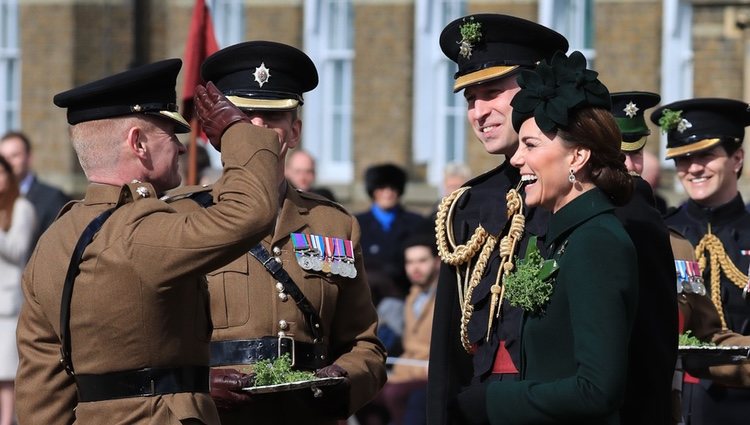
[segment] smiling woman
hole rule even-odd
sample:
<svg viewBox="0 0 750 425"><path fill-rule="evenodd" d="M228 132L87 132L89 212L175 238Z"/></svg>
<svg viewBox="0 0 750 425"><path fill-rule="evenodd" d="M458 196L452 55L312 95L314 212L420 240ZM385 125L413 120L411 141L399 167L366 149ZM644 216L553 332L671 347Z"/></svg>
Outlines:
<svg viewBox="0 0 750 425"><path fill-rule="evenodd" d="M613 213L614 205L626 202L632 193L632 184L620 152L620 134L609 109L609 93L593 71L585 69L585 58L577 51L569 57L558 52L549 64L541 64L533 71L522 71L518 79L521 90L513 100L513 125L519 132L520 146L510 162L520 170L525 186L525 201L528 206L539 206L552 212L547 234L546 251L558 267L551 275L552 292L546 305L525 315L521 337L523 358L521 382L497 381L486 386L489 423L518 424L553 423L610 423L617 421L618 411L624 400L628 354L628 341L635 314L637 290L637 262L634 247L623 227Z"/></svg>

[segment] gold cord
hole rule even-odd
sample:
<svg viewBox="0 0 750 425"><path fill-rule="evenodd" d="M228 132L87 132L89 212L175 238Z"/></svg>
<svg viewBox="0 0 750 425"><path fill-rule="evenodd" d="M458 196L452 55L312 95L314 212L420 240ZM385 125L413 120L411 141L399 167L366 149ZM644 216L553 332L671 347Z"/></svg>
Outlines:
<svg viewBox="0 0 750 425"><path fill-rule="evenodd" d="M468 325L474 310L471 300L474 288L478 285L486 268L491 254L498 242L499 237L491 236L480 224L475 230L471 238L463 245L456 245L452 232L455 207L459 198L470 187L461 187L444 198L438 208L435 225L436 237L439 255L443 262L456 267L457 285L460 308L462 312L460 328L461 344L467 352L471 353L471 345L468 335ZM508 217L513 217L511 226L510 235L515 239L520 239L523 231L523 216L520 214L520 231L518 226L519 220L516 216L522 209L522 201L516 190L511 190L506 195ZM501 268L498 273L498 279L493 287L493 303L498 297L501 302L504 289L501 285L500 276L504 274L502 270L512 270L513 265L511 259L516 244L515 240L505 249L501 250ZM488 333L490 331L494 310L489 317ZM480 252L472 269L471 262L476 253ZM494 293L496 285L499 287L498 294ZM462 280L462 270L464 276Z"/></svg>
<svg viewBox="0 0 750 425"><path fill-rule="evenodd" d="M735 266L727 255L720 239L712 233L709 225L708 232L699 242L695 249L695 254L698 259L701 270L705 270L706 262L706 250L708 253L710 268L711 299L717 310L721 321L722 328L727 329L720 293L720 275L722 270L727 278L739 288L743 289L748 281L748 277L744 274Z"/></svg>

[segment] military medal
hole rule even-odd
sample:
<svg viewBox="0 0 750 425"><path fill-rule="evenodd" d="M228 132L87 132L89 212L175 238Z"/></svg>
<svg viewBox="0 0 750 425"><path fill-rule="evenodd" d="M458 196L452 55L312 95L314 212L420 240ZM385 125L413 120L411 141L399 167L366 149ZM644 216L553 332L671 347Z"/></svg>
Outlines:
<svg viewBox="0 0 750 425"><path fill-rule="evenodd" d="M322 237L317 235L310 235L313 256L312 257L312 269L316 271L322 271L323 261Z"/></svg>
<svg viewBox="0 0 750 425"><path fill-rule="evenodd" d="M677 293L680 294L684 292L686 293L690 293L692 289L688 281L686 261L682 260L674 260L675 269L677 272Z"/></svg>
<svg viewBox="0 0 750 425"><path fill-rule="evenodd" d="M322 237L323 241L324 255L322 267L322 271L328 273L332 272L333 247L333 242L331 237Z"/></svg>
<svg viewBox="0 0 750 425"><path fill-rule="evenodd" d="M298 264L305 270L312 270L312 261L310 255L310 245L307 238L305 234L299 233L292 233L291 237L295 252L295 254Z"/></svg>
<svg viewBox="0 0 750 425"><path fill-rule="evenodd" d="M706 295L706 291L700 271L699 265L697 261L689 261L688 264L688 273L690 277L690 281L692 292L702 296Z"/></svg>
<svg viewBox="0 0 750 425"><path fill-rule="evenodd" d="M352 278L356 278L357 274L357 270L355 264L354 252L353 248L353 244L351 240L345 240L344 243L346 259L346 263L347 267L346 276Z"/></svg>

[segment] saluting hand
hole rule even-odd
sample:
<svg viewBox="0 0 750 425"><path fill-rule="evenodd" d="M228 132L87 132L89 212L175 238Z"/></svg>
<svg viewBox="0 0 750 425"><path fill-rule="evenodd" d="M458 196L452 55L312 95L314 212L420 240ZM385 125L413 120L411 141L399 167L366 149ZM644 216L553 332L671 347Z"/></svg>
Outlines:
<svg viewBox="0 0 750 425"><path fill-rule="evenodd" d="M208 82L205 87L200 85L196 87L194 101L196 112L202 127L211 144L219 151L221 150L221 138L226 130L235 123L240 122L251 122L249 118L236 106L227 99L212 82Z"/></svg>

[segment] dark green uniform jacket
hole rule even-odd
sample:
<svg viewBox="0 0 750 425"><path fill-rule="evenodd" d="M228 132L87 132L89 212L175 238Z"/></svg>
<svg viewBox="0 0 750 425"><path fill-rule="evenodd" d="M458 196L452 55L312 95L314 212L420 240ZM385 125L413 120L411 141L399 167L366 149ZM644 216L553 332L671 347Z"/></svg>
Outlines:
<svg viewBox="0 0 750 425"><path fill-rule="evenodd" d="M618 410L623 402L627 376L628 342L637 303L637 262L635 249L623 226L613 214L613 206L601 190L595 188L579 196L553 215L550 220L547 242L548 252L556 258L559 266L553 285L553 294L541 315L525 315L522 333L522 380L518 382L499 381L489 384L487 392L487 411L491 423L507 425L522 424L619 424Z"/></svg>

